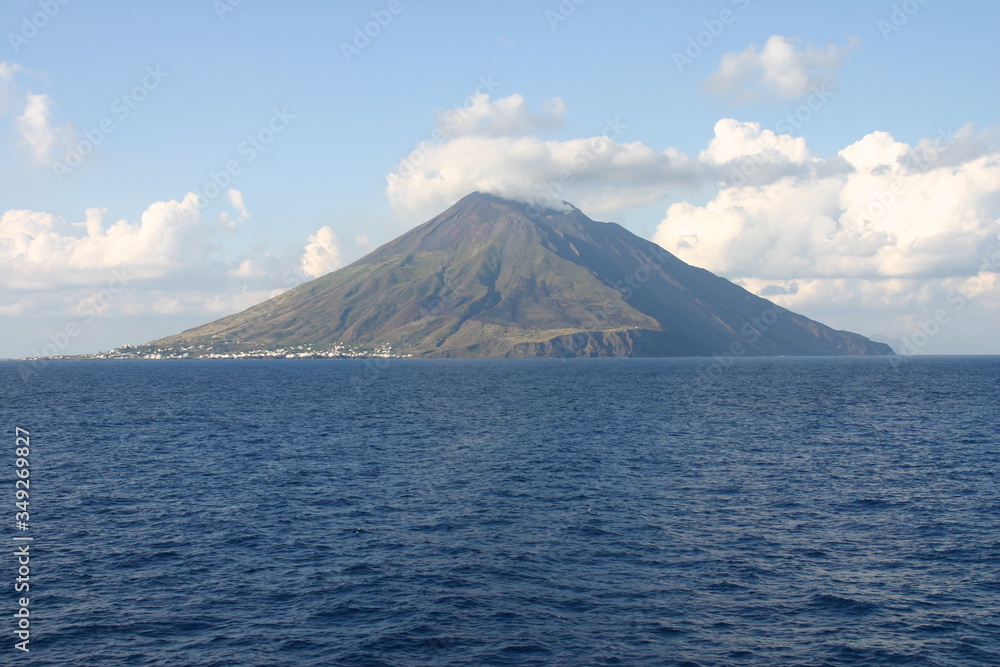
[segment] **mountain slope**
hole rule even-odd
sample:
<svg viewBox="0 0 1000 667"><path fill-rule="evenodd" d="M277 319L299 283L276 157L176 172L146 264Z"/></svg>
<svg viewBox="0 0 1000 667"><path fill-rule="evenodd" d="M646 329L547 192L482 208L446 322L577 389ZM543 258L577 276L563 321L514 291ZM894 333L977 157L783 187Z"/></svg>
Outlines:
<svg viewBox="0 0 1000 667"><path fill-rule="evenodd" d="M399 352L423 356L697 356L726 353L760 355L892 354L890 348L853 333L837 331L784 309L702 269L688 265L666 251L613 223L594 222L576 208L566 211L542 210L475 192L431 220L388 243L350 265L242 312L152 343L164 347L209 343L233 348L345 344L372 348L390 345Z"/></svg>

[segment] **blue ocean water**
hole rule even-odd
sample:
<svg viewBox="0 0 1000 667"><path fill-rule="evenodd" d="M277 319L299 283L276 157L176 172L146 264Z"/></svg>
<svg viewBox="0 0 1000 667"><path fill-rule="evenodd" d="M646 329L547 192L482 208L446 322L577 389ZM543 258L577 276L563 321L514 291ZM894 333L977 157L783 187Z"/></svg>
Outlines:
<svg viewBox="0 0 1000 667"><path fill-rule="evenodd" d="M1000 358L555 360L225 361L50 362L42 367L0 363L0 420L9 440L4 468L12 480L15 424L31 431L32 630L30 655L15 651L12 617L2 624L4 665L980 665L1000 663ZM0 572L3 609L15 610L15 561L8 555ZM0 537L12 544L13 482L4 485L10 520Z"/></svg>

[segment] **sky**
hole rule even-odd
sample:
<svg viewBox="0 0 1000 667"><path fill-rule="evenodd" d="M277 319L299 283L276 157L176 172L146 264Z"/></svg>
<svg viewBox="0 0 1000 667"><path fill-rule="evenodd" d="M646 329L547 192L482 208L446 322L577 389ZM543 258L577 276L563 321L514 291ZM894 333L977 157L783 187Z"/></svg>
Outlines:
<svg viewBox="0 0 1000 667"><path fill-rule="evenodd" d="M0 11L0 358L95 352L152 340L231 314L357 259L476 190L543 205L569 201L595 220L611 221L780 305L840 329L887 337L912 354L1000 354L1000 39L1000 4L991 0L650 2L593 0L511 0L507 2L186 0L159 3L8 0Z"/></svg>

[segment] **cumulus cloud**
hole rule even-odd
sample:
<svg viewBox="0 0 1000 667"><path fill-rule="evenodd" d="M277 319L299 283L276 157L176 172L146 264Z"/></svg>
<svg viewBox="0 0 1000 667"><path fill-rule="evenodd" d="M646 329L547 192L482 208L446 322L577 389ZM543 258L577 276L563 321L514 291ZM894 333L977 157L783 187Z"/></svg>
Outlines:
<svg viewBox="0 0 1000 667"><path fill-rule="evenodd" d="M914 309L938 307L984 292L982 285L993 285L1000 268L1000 148L990 146L969 125L945 138L927 139L912 147L885 132L873 132L829 158L817 158L790 136L773 135L755 124L718 123L716 137L700 158L707 161L723 160L741 177L777 160L809 167L754 183L747 178L726 178L714 198L701 206L685 202L671 204L653 239L686 261L719 273L789 308L837 318L852 312L869 319L895 311L901 322L913 316ZM980 308L992 303L987 299L977 299Z"/></svg>
<svg viewBox="0 0 1000 667"><path fill-rule="evenodd" d="M68 143L72 137L72 129L70 125L59 127L53 125L51 109L53 102L49 95L29 93L26 97L26 102L23 114L17 117L18 128L21 134L22 140L29 150L36 161L40 163L48 162L52 151L58 146Z"/></svg>
<svg viewBox="0 0 1000 667"><path fill-rule="evenodd" d="M812 158L804 138L777 134L770 130L762 130L760 123L748 122L740 122L734 119L721 119L714 127L714 136L707 147L699 156L702 161L718 164L726 164L749 156L762 157L764 162L782 162L803 163Z"/></svg>
<svg viewBox="0 0 1000 667"><path fill-rule="evenodd" d="M250 216L245 205L242 191L231 189L226 192L226 197L229 201L232 208L235 213L235 217L226 211L221 212L218 217L218 226L224 229L231 230L239 228L249 220Z"/></svg>
<svg viewBox="0 0 1000 667"><path fill-rule="evenodd" d="M524 132L540 130L560 123L566 106L557 98L548 104L548 113L539 114L529 110L520 94L490 102L487 95L479 95L471 104L442 114L430 140L421 143L387 175L386 193L397 214L410 217L435 213L472 191L478 190L538 205L559 207L566 199L593 213L615 212L628 207L652 204L662 199L669 188L697 182L697 167L687 156L674 149L657 150L638 142L626 142L621 139L628 127L618 119L607 119L592 136L561 141L547 140Z"/></svg>
<svg viewBox="0 0 1000 667"><path fill-rule="evenodd" d="M127 325L140 332L144 327L127 321L153 323L165 317L183 317L182 313L202 312L195 321L178 319L178 330L217 313L210 310L221 302L232 304L263 300L276 293L228 284L228 262L215 254L212 236L219 233L218 225L205 222L201 214L202 202L192 193L179 200L157 202L148 207L135 223L127 220L106 221L106 209L89 208L80 220L72 221L44 211L9 210L0 215L0 316L19 316L25 327L21 344L35 345L34 355L44 346L46 355L69 351L92 351L100 338L115 340ZM141 341L157 337L143 334ZM37 333L28 333L33 323ZM128 337L115 344L131 342Z"/></svg>
<svg viewBox="0 0 1000 667"><path fill-rule="evenodd" d="M809 151L805 139L762 129L760 124L723 119L716 124L714 138L695 159L672 147L657 149L638 141L624 141L628 125L617 118L607 119L592 136L553 141L525 131L546 128L566 111L562 101L548 104L554 111L542 121L517 94L491 103L487 95L478 95L466 106L441 114L430 139L421 142L387 174L386 194L396 214L412 222L433 215L472 191L482 191L543 207L560 208L565 199L593 215L615 216L627 209L651 206L680 191L694 192L734 177L744 184L772 183L785 176L822 172L842 172L850 168L843 160L821 160ZM743 164L749 159L753 164L749 176Z"/></svg>
<svg viewBox="0 0 1000 667"><path fill-rule="evenodd" d="M314 234L310 236L300 263L300 270L309 277L318 277L340 268L343 264L339 247L340 241L330 226L324 226Z"/></svg>
<svg viewBox="0 0 1000 667"><path fill-rule="evenodd" d="M345 243L337 236L328 224L308 236L306 244L290 246L280 253L275 253L259 247L237 259L229 270L229 275L246 289L259 291L269 289L286 290L342 267L345 253L353 255L364 254L373 248L364 235L357 235L353 243Z"/></svg>
<svg viewBox="0 0 1000 667"><path fill-rule="evenodd" d="M214 237L232 230L220 221L241 222L251 217L239 190L231 190L227 195L234 211L222 213L214 223L200 213L204 203L192 192L180 200L157 202L147 208L136 223L123 220L108 224L105 209L88 208L82 221L72 222L46 212L12 210L0 215L0 315L27 311L38 317L78 317L83 313L90 317L193 316L206 319L236 312L277 295L304 282L339 268L343 264L341 243L329 225L320 228L303 244L275 253L259 248L235 257L220 256ZM109 283L127 284L129 290L95 305L94 299L105 297Z"/></svg>
<svg viewBox="0 0 1000 667"><path fill-rule="evenodd" d="M20 139L19 144L29 152L34 161L40 164L47 164L55 150L69 146L76 139L72 124L58 125L54 123L53 114L54 100L48 95L29 92L23 96L15 83L16 75L37 76L31 71L15 63L0 62L0 114L14 116L19 112L14 119Z"/></svg>
<svg viewBox="0 0 1000 667"><path fill-rule="evenodd" d="M50 213L24 210L9 210L0 217L0 286L14 289L31 290L55 289L73 285L94 285L106 281L113 270L125 268L134 280L148 280L180 275L194 266L211 273L213 263L207 260L211 249L212 225L206 224L201 214L202 203L194 193L188 193L183 199L155 202L142 213L138 222L119 220L110 224L105 223L106 209L88 208L82 221L72 222Z"/></svg>
<svg viewBox="0 0 1000 667"><path fill-rule="evenodd" d="M232 289L229 279L237 279L243 288L259 291L289 289L309 278L330 272L343 265L341 242L330 226L324 226L308 237L308 243L274 254L258 248L247 255L230 258L220 256L214 238L228 228L204 219L201 210L204 204L195 193L189 193L180 200L159 201L149 206L135 223L124 219L108 223L105 209L89 208L81 221L69 221L50 213L26 210L10 210L0 215L0 288L23 292L40 292L103 284L120 272L128 276L129 282L150 290L183 290ZM247 220L250 215L238 190L230 190L228 196L234 211L221 216L228 220Z"/></svg>
<svg viewBox="0 0 1000 667"><path fill-rule="evenodd" d="M440 113L438 119L438 129L446 136L452 138L461 136L506 137L556 128L563 124L566 107L565 101L561 98L555 97L545 103L542 112L531 111L523 95L517 94L491 101L489 93L478 93L470 98L467 105Z"/></svg>
<svg viewBox="0 0 1000 667"><path fill-rule="evenodd" d="M995 354L996 324L1000 308L1000 272L984 269L978 275L940 279L808 279L792 281L777 281L789 288L786 295L777 290L768 292L767 287L778 288L774 281L749 279L737 281L750 291L760 294L785 307L836 327L871 335L878 333L902 342L906 354L936 353L941 354L961 352Z"/></svg>
<svg viewBox="0 0 1000 667"><path fill-rule="evenodd" d="M44 211L10 210L0 215L0 316L20 317L60 331L70 321L88 335L113 335L120 325L138 333L139 342L243 310L341 266L341 244L329 225L321 227L302 244L274 253L259 247L244 255L224 256L215 242L216 236L233 231L224 222L241 223L250 217L241 192L233 189L227 193L232 209L212 221L202 215L203 202L194 194L150 205L134 223L128 220L108 221L106 209L91 208L76 222ZM346 244L350 253L364 240ZM44 334L38 336L37 347L47 343Z"/></svg>
<svg viewBox="0 0 1000 667"><path fill-rule="evenodd" d="M687 203L672 204L657 231L655 241L693 263L736 277L779 278L896 278L974 275L978 270L981 257L994 251L1000 231L1000 188L1000 150L993 148L954 167L938 163L950 150L961 150L961 136L969 137L968 128L949 143L942 141L938 149L926 150L899 142L886 132L874 132L840 151L837 157L849 166L847 171L813 168L760 185L724 185L710 202L700 206ZM754 133L744 135L742 151L759 156L759 146L789 141L792 137L774 137L754 126ZM725 157L738 164L740 148L730 142ZM803 146L797 157L821 164L828 161L810 157Z"/></svg>
<svg viewBox="0 0 1000 667"><path fill-rule="evenodd" d="M859 43L856 38L852 38L847 45L840 47L831 44L823 48L817 47L810 43L803 49L796 49L795 40L779 35L771 35L762 48L755 44L745 50L724 55L718 71L708 77L704 83L707 91L729 96L734 103L742 103L771 98L785 99L807 95L813 90L834 85L837 71L846 53Z"/></svg>

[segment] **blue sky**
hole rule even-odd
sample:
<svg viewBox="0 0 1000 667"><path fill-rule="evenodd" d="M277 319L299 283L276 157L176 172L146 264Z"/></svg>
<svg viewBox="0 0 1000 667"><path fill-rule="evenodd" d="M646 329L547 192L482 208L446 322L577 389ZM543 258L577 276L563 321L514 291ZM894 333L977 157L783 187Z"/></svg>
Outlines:
<svg viewBox="0 0 1000 667"><path fill-rule="evenodd" d="M1000 104L1000 5L993 2L773 2L746 0L691 3L577 1L482 3L412 1L347 3L184 0L169 3L18 1L0 7L0 357L96 351L150 340L229 314L353 260L439 211L473 188L531 201L555 191L596 219L617 221L688 260L831 326L901 339L916 353L1000 353L995 331L1000 315L1000 155L996 134Z"/></svg>

